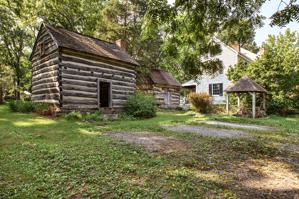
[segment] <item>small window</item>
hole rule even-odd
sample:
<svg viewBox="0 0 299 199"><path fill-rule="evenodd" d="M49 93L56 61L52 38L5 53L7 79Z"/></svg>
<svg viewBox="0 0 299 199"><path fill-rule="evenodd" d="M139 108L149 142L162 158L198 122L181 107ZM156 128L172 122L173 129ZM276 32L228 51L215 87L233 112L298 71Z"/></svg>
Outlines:
<svg viewBox="0 0 299 199"><path fill-rule="evenodd" d="M39 44L39 52L40 56L43 56L45 53L45 44L43 42Z"/></svg>
<svg viewBox="0 0 299 199"><path fill-rule="evenodd" d="M223 96L223 84L221 83L217 83L215 84L209 84L209 92L210 96Z"/></svg>

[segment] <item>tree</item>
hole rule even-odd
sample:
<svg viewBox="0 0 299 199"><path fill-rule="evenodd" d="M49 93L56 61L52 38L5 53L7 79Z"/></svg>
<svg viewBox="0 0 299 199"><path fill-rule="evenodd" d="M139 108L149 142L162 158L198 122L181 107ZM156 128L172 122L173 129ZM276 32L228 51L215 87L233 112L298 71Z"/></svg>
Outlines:
<svg viewBox="0 0 299 199"><path fill-rule="evenodd" d="M299 24L299 4L296 4L296 0L290 0L287 4L284 0L280 0L280 2L278 8L278 10L283 3L285 6L285 8L274 13L271 17L272 22L271 23L272 26L276 25L279 26L284 26L289 23L293 21L297 21Z"/></svg>
<svg viewBox="0 0 299 199"><path fill-rule="evenodd" d="M221 52L220 45L212 39L219 33L227 30L227 41L231 42L235 40L237 35L239 40L243 38L240 30L238 34L230 34L232 29L236 28L236 22L240 25L242 21L248 24L256 25L260 23L261 16L259 14L259 9L265 0L250 1L252 0L232 1L220 1L216 0L206 1L199 0L189 1L176 0L173 6L169 5L166 0L148 0L148 9L145 18L143 35L150 35L157 30L161 31L164 37L162 49L164 57L170 57L170 59L176 62L175 66L180 66L180 68L188 78L195 78L204 73L214 73L223 67L219 59L202 59L207 55L216 55Z"/></svg>
<svg viewBox="0 0 299 199"><path fill-rule="evenodd" d="M278 36L270 36L263 45L265 53L257 60L249 64L241 62L236 66L230 69L228 73L230 80L236 80L245 75L250 77L263 86L269 91L269 95L271 100L269 106L271 112L275 112L284 113L290 110L299 109L299 87L298 89L299 81L299 32L292 32L288 29L285 33Z"/></svg>
<svg viewBox="0 0 299 199"><path fill-rule="evenodd" d="M27 57L29 53L27 49L28 45L28 42L30 42L30 36L27 31L28 31L22 23L22 15L23 1L14 2L8 1L0 1L1 6L0 11L0 17L1 21L0 28L0 56L1 64L12 67L15 72L14 82L16 86L15 93L16 98L19 99L20 97L20 92L24 87L25 83L22 78L27 74L29 73L29 62Z"/></svg>
<svg viewBox="0 0 299 199"><path fill-rule="evenodd" d="M9 67L4 65L0 65L0 104L4 103L4 99L6 94L7 93L13 90L13 74L14 76L13 70Z"/></svg>

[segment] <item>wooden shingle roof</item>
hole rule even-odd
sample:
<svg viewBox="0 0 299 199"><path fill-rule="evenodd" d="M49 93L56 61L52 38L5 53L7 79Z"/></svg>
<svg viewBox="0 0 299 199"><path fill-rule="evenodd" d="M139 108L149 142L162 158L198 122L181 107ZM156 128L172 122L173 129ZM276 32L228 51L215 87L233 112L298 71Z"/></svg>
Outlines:
<svg viewBox="0 0 299 199"><path fill-rule="evenodd" d="M162 85L178 87L181 87L181 84L171 75L167 72L163 70L157 69L155 69L151 71L150 77L153 82L153 83Z"/></svg>
<svg viewBox="0 0 299 199"><path fill-rule="evenodd" d="M129 63L135 65L139 65L128 53L121 49L114 43L112 43L87 36L74 32L62 28L54 27L49 25L45 25L45 27L50 33L53 37L57 43L58 46L78 51L104 57L121 61Z"/></svg>
<svg viewBox="0 0 299 199"><path fill-rule="evenodd" d="M233 85L229 87L224 91L228 93L237 92L260 92L267 93L267 90L265 89L261 86L249 78L250 77L244 76L246 77L243 77L239 80Z"/></svg>

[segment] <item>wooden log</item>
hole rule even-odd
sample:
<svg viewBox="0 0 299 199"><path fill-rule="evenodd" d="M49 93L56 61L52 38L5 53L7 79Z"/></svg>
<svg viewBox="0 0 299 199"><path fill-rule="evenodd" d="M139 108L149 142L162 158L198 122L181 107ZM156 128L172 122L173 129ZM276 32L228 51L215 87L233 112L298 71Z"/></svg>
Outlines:
<svg viewBox="0 0 299 199"><path fill-rule="evenodd" d="M33 72L43 68L59 64L59 60L58 57L56 57L54 58L49 60L45 62L38 65L37 65L33 68L32 69Z"/></svg>
<svg viewBox="0 0 299 199"><path fill-rule="evenodd" d="M77 57L84 58L88 60L98 61L99 62L103 62L110 65L117 66L133 70L135 70L135 65L133 64L109 58L99 56L86 53L82 52L75 51L70 49L62 48L62 51L64 55L72 56Z"/></svg>
<svg viewBox="0 0 299 199"><path fill-rule="evenodd" d="M59 104L60 103L59 100L50 99L36 100L32 99L32 101L36 102L39 103L37 102L44 103L55 104Z"/></svg>
<svg viewBox="0 0 299 199"><path fill-rule="evenodd" d="M114 65L108 64L105 62L101 61L97 61L90 59L86 59L82 57L78 56L74 56L62 54L62 59L65 61L71 62L80 63L88 65L99 66L108 69L113 69L118 71L127 72L135 74L136 72L135 70L126 68L127 67L121 67L118 65Z"/></svg>
<svg viewBox="0 0 299 199"><path fill-rule="evenodd" d="M135 74L127 72L119 71L121 70L105 69L107 68L100 66L102 65L91 65L83 64L75 62L67 62L63 60L62 61L61 66L65 68L65 67L74 69L87 71L94 72L104 73L118 75L134 78L136 78L135 75Z"/></svg>
<svg viewBox="0 0 299 199"><path fill-rule="evenodd" d="M52 53L41 59L35 60L37 61L32 61L32 68L36 66L41 64L42 63L46 62L59 56L59 55L58 51L53 51Z"/></svg>
<svg viewBox="0 0 299 199"><path fill-rule="evenodd" d="M90 76L100 78L110 79L118 80L126 82L136 83L136 79L131 77L124 76L118 75L109 74L102 72L87 71L78 69L74 69L70 68L64 69L66 68L62 67L62 70L64 74L74 75L85 76Z"/></svg>
<svg viewBox="0 0 299 199"><path fill-rule="evenodd" d="M64 90L68 90L83 91L95 93L97 92L97 88L96 87L92 87L80 86L68 84L62 84L62 89Z"/></svg>
<svg viewBox="0 0 299 199"><path fill-rule="evenodd" d="M48 72L44 73L41 73L37 75L35 75L32 77L32 81L37 81L43 79L49 78L53 78L58 76L58 72L57 70L55 71Z"/></svg>
<svg viewBox="0 0 299 199"><path fill-rule="evenodd" d="M43 68L42 68L36 71L32 72L32 76L34 77L34 76L39 74L44 73L50 72L58 70L59 66L58 68L58 65L54 65L50 66L47 67Z"/></svg>
<svg viewBox="0 0 299 199"><path fill-rule="evenodd" d="M47 83L51 83L58 82L58 77L55 77L51 78L45 78L40 80L34 81L32 81L32 85L35 86L41 84Z"/></svg>
<svg viewBox="0 0 299 199"><path fill-rule="evenodd" d="M97 87L97 83L95 82L83 81L79 80L69 79L63 78L61 81L63 86L65 84L70 84L78 86L92 87L96 88Z"/></svg>
<svg viewBox="0 0 299 199"><path fill-rule="evenodd" d="M59 83L57 82L51 82L49 83L39 84L32 86L32 90L37 90L47 88L58 87L59 85Z"/></svg>
<svg viewBox="0 0 299 199"><path fill-rule="evenodd" d="M95 98L97 99L97 93L95 92L96 93L88 92L81 91L67 90L63 90L62 93L63 97L68 96L80 97Z"/></svg>
<svg viewBox="0 0 299 199"><path fill-rule="evenodd" d="M94 109L98 109L98 106L96 105L86 105L82 104L84 105L80 104L81 105L75 104L65 104L61 107L64 109L72 110L76 109L75 110Z"/></svg>
<svg viewBox="0 0 299 199"><path fill-rule="evenodd" d="M43 94L35 95L35 94L31 96L32 100L36 101L34 100L46 100L50 99L59 100L60 95L56 93L52 94Z"/></svg>
<svg viewBox="0 0 299 199"><path fill-rule="evenodd" d="M34 89L32 92L32 94L37 94L35 95L40 94L55 93L59 94L60 91L58 87L54 87L52 88L38 89L40 90Z"/></svg>
<svg viewBox="0 0 299 199"><path fill-rule="evenodd" d="M97 105L97 99L84 97L78 97L68 96L64 96L63 99L63 105L68 104L80 104L93 105Z"/></svg>

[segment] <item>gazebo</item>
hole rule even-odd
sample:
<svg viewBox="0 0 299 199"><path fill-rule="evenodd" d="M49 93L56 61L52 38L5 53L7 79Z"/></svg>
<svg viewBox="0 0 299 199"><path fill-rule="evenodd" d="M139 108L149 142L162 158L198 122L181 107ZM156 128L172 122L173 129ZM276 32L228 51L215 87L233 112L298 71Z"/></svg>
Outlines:
<svg viewBox="0 0 299 199"><path fill-rule="evenodd" d="M243 77L239 80L233 85L227 88L225 91L227 93L226 98L226 110L228 114L229 112L229 95L233 93L237 93L237 97L238 101L237 100L238 110L240 110L240 94L245 93L250 93L252 97L252 117L255 118L256 116L256 93L262 93L263 95L263 99L262 106L265 111L266 109L266 96L267 90L249 78L250 77L244 76L246 77Z"/></svg>

